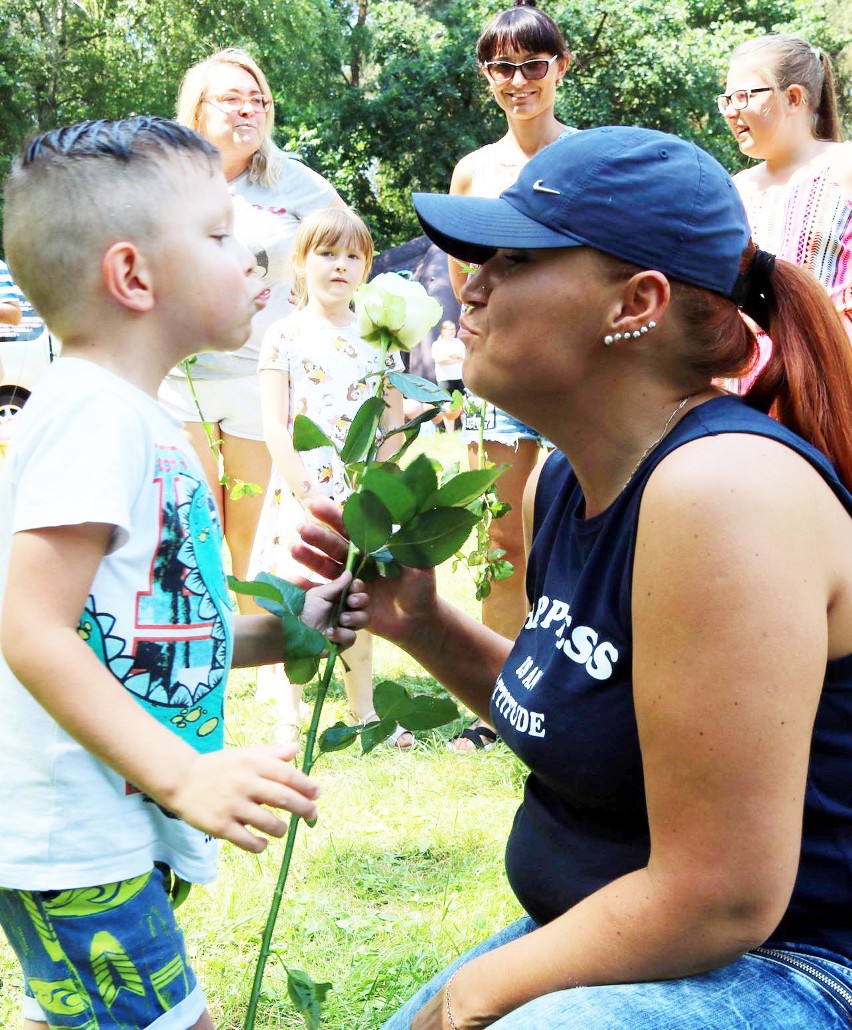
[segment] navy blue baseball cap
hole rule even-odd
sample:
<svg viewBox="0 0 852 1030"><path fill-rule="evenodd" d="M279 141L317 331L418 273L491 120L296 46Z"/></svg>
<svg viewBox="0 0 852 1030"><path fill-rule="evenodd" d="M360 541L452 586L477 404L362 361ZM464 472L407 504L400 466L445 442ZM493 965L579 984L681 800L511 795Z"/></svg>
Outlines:
<svg viewBox="0 0 852 1030"><path fill-rule="evenodd" d="M610 126L576 132L545 147L525 165L516 183L496 198L414 193L413 203L426 234L441 249L462 260L481 264L499 249L541 249L586 246L645 268L657 270L674 280L702 287L733 299L737 296L741 258L751 236L744 208L732 180L719 163L699 147L676 136L642 128Z"/></svg>

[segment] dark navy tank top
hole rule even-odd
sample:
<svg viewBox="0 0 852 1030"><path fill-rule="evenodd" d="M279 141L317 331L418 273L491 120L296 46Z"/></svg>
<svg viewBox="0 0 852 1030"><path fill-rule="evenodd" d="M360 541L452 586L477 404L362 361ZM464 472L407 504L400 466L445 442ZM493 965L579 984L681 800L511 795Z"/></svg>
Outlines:
<svg viewBox="0 0 852 1030"><path fill-rule="evenodd" d="M649 839L639 742L632 697L631 582L640 502L649 476L666 455L692 440L721 433L751 433L778 440L806 458L822 475L852 516L852 498L824 456L789 430L733 397L722 397L692 409L642 463L620 496L603 512L585 519L583 494L566 458L557 452L547 460L536 496L534 535L526 578L531 612L498 679L491 701L491 714L498 733L531 770L507 846L506 865L511 886L529 915L546 923L615 878L648 864ZM789 908L769 943L815 944L852 958L852 656L827 663L825 683L816 718L806 793L800 868Z"/></svg>

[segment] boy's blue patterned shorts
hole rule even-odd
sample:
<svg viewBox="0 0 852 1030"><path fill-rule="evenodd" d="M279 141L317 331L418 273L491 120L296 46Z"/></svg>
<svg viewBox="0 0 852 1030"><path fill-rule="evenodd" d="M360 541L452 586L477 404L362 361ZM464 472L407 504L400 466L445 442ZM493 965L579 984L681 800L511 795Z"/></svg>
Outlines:
<svg viewBox="0 0 852 1030"><path fill-rule="evenodd" d="M0 922L22 966L25 980L24 1017L66 1030L89 1030L108 1026L117 1030L185 1030L199 1020L206 1007L205 997L187 961L183 936L174 917L171 871L158 867L148 873L116 883L87 888L42 892L0 888Z"/></svg>

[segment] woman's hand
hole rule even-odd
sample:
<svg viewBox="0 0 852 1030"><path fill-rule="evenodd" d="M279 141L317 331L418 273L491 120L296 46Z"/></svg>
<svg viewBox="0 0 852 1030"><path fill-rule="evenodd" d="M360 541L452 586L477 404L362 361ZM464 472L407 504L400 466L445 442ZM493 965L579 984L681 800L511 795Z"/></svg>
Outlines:
<svg viewBox="0 0 852 1030"><path fill-rule="evenodd" d="M434 570L421 570L404 567L398 579L377 578L350 597L350 610L340 618L345 627L358 627L366 623L359 621L369 607L369 631L403 646L417 630L428 626L437 601ZM293 546L292 554L301 565L326 578L338 577L346 561L348 550L341 512L335 504L326 498L319 498L308 506L313 520L305 523L300 529L302 540Z"/></svg>
<svg viewBox="0 0 852 1030"><path fill-rule="evenodd" d="M411 1023L411 1030L453 1030L447 1019L445 996L445 991L443 987L415 1016ZM458 1030L462 1029L457 1024Z"/></svg>
<svg viewBox="0 0 852 1030"><path fill-rule="evenodd" d="M445 986L427 1003L420 1009L411 1022L411 1030L484 1030L495 1020L490 1016L475 1016L466 1014L464 1002L467 996L463 985L460 981L461 977L469 973L472 964L468 963L456 971ZM449 1008L452 1012L452 1022L450 1022L448 1007L448 990L449 992Z"/></svg>

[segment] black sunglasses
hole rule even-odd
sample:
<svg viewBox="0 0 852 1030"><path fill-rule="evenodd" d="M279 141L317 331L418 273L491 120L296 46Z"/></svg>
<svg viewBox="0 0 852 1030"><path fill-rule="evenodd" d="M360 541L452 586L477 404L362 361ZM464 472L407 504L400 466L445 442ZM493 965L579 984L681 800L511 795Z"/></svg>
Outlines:
<svg viewBox="0 0 852 1030"><path fill-rule="evenodd" d="M550 65L559 58L557 54L548 59L533 59L518 63L514 63L506 61L490 61L484 62L483 66L486 72L493 81L501 82L510 81L519 69L526 80L541 80L547 75Z"/></svg>

